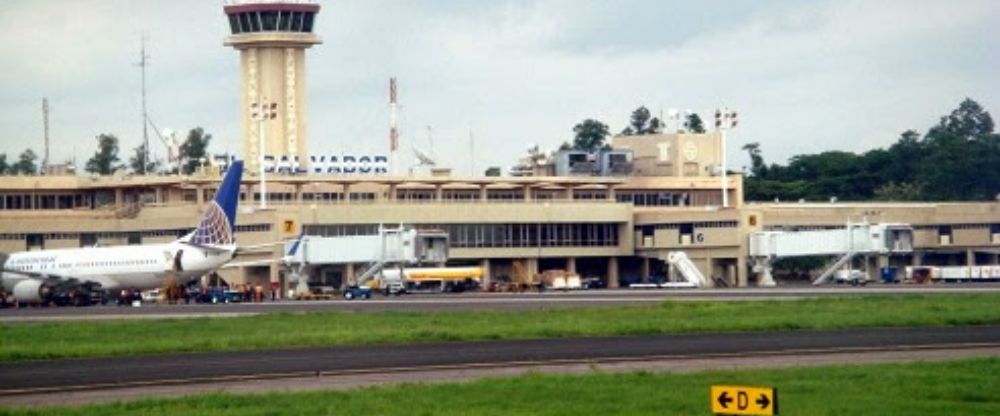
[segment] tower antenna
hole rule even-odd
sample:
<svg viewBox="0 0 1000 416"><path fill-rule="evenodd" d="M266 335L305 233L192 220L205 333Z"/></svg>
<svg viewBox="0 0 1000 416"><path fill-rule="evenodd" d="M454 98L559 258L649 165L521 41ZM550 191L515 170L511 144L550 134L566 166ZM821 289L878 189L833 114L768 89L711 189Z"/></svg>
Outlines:
<svg viewBox="0 0 1000 416"><path fill-rule="evenodd" d="M475 141L473 131L471 128L469 131L470 161L470 177L475 177Z"/></svg>
<svg viewBox="0 0 1000 416"><path fill-rule="evenodd" d="M50 159L50 146L49 123L49 106L47 98L43 97L42 104L43 120L44 142L44 157L42 163L42 170L43 174L48 171L48 167Z"/></svg>
<svg viewBox="0 0 1000 416"><path fill-rule="evenodd" d="M146 102L146 68L149 64L150 55L146 51L145 45L148 36L144 31L141 35L140 61L135 64L140 67L141 75L141 97L142 101L141 106L142 111L143 139L143 151L141 157L141 161L140 174L147 175L146 171L149 159L149 140L147 122L148 124L148 116Z"/></svg>
<svg viewBox="0 0 1000 416"><path fill-rule="evenodd" d="M389 99L390 109L390 119L389 142L390 158L393 168L391 174L395 174L395 153L398 147L399 134L398 127L398 96L397 81L395 77L391 77L390 80Z"/></svg>

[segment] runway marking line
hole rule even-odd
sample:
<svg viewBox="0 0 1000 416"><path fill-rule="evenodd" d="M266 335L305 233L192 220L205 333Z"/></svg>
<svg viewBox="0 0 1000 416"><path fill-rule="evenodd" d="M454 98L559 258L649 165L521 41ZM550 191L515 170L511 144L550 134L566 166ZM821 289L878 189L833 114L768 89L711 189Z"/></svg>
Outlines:
<svg viewBox="0 0 1000 416"><path fill-rule="evenodd" d="M0 395L20 395L44 393L67 392L157 386L164 386L218 382L254 381L289 378L318 377L329 377L372 374L386 374L423 371L478 369L505 367L533 367L553 365L622 363L658 360L737 358L758 357L772 357L788 355L813 355L837 353L969 349L1000 347L1000 342L984 342L980 343L924 344L872 347L846 347L794 349L745 353L718 353L687 355L676 354L565 359L512 361L473 363L357 369L322 371L303 371L279 373L202 377L195 377L183 379L167 379L114 383L103 383L65 386L12 389L0 389Z"/></svg>

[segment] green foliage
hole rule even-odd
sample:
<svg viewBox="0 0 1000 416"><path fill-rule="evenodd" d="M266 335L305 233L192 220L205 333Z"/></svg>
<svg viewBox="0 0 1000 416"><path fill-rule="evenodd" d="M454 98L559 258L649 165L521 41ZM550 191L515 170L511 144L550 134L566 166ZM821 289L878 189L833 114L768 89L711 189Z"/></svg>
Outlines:
<svg viewBox="0 0 1000 416"><path fill-rule="evenodd" d="M836 151L794 156L786 166L773 164L767 167L761 156L759 143L751 143L744 147L752 161L751 174L745 182L745 199L750 200L798 200L825 201L833 197L843 201L862 200L946 200L994 200L1000 189L1000 135L995 134L992 117L974 101L967 99L929 130L923 138L913 130L904 131L898 140L887 149L876 149L860 154Z"/></svg>
<svg viewBox="0 0 1000 416"><path fill-rule="evenodd" d="M649 121L651 117L649 110L645 106L641 106L633 111L631 115L629 125L636 134L645 134L647 130Z"/></svg>
<svg viewBox="0 0 1000 416"><path fill-rule="evenodd" d="M922 185L914 183L900 183L890 182L875 190L874 200L883 201L915 201L920 200L922 193Z"/></svg>
<svg viewBox="0 0 1000 416"><path fill-rule="evenodd" d="M501 168L499 167L493 166L495 167L490 167L484 172L485 176L490 177L497 177L501 176Z"/></svg>
<svg viewBox="0 0 1000 416"><path fill-rule="evenodd" d="M573 131L575 134L573 145L573 149L591 152L599 150L604 146L605 141L609 134L609 130L607 125L595 119L587 119L582 122L574 126Z"/></svg>
<svg viewBox="0 0 1000 416"><path fill-rule="evenodd" d="M190 130L186 140L181 144L180 151L181 157L184 161L182 165L182 173L187 174L191 174L195 172L207 156L207 148L212 138L211 134L206 134L200 126Z"/></svg>
<svg viewBox="0 0 1000 416"><path fill-rule="evenodd" d="M1000 294L966 294L960 295L859 296L847 298L817 298L771 301L669 301L659 305L515 311L373 312L361 315L351 312L331 312L304 314L271 314L249 317L103 321L83 321L28 324L0 324L4 342L0 344L0 361L126 355L177 352L246 350L313 346L544 338L734 331L749 331L865 327L968 325L1000 323L1000 309L982 306L1000 304Z"/></svg>
<svg viewBox="0 0 1000 416"><path fill-rule="evenodd" d="M97 138L98 148L93 157L88 160L85 167L85 171L101 175L108 175L112 174L123 167L119 162L118 152L119 152L118 138L110 134L100 134Z"/></svg>
<svg viewBox="0 0 1000 416"><path fill-rule="evenodd" d="M763 158L761 155L760 146L758 142L747 143L741 149L747 151L751 160L751 174L754 176L766 176L767 172L767 167L764 163Z"/></svg>
<svg viewBox="0 0 1000 416"><path fill-rule="evenodd" d="M134 174L148 174L155 173L161 162L149 159L149 154L146 150L145 142L134 149L134 153L129 162L129 167Z"/></svg>
<svg viewBox="0 0 1000 416"><path fill-rule="evenodd" d="M688 373L643 371L621 372L592 371L580 374L555 374L531 373L515 376L485 378L469 382L431 383L408 383L339 391L330 390L244 394L211 392L179 398L163 398L76 407L61 407L11 411L12 415L239 415L434 415L710 415L709 391L712 385L739 385L772 386L779 389L779 412L783 415L835 416L850 415L906 416L919 415L994 415L1000 413L1000 376L1000 358L988 357L951 361L896 363L764 369L757 368Z"/></svg>
<svg viewBox="0 0 1000 416"><path fill-rule="evenodd" d="M656 134L662 129L663 124L659 118L652 117L650 112L645 106L641 106L633 111L630 117L629 125L621 132L621 135L629 136L632 135L639 135Z"/></svg>
<svg viewBox="0 0 1000 416"><path fill-rule="evenodd" d="M691 133L696 133L700 134L706 132L703 121L697 113L688 114L687 119L684 124L686 130Z"/></svg>
<svg viewBox="0 0 1000 416"><path fill-rule="evenodd" d="M0 175L4 175L10 173L11 166L9 164L7 160L7 156L6 153L2 153L4 154L0 154Z"/></svg>
<svg viewBox="0 0 1000 416"><path fill-rule="evenodd" d="M36 163L38 158L34 151L29 148L22 152L18 157L18 161L9 167L10 173L24 175L34 175L38 174L38 167Z"/></svg>

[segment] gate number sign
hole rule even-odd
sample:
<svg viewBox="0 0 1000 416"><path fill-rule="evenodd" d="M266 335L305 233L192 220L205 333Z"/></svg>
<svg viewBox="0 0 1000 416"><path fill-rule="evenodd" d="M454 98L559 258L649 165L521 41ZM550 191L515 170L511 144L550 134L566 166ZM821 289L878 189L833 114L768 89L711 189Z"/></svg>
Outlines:
<svg viewBox="0 0 1000 416"><path fill-rule="evenodd" d="M744 415L769 416L778 414L777 389L769 387L723 386L711 386L711 409L713 413L725 415Z"/></svg>

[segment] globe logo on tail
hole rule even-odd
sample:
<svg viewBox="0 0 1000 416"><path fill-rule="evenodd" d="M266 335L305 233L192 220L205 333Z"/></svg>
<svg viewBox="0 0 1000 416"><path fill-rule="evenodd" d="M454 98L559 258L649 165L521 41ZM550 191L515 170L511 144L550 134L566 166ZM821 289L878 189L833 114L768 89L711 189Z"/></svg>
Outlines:
<svg viewBox="0 0 1000 416"><path fill-rule="evenodd" d="M207 205L207 209L202 218L201 222L195 232L191 239L191 243L202 245L228 245L233 243L233 237L231 227L223 210L216 201L212 201Z"/></svg>

